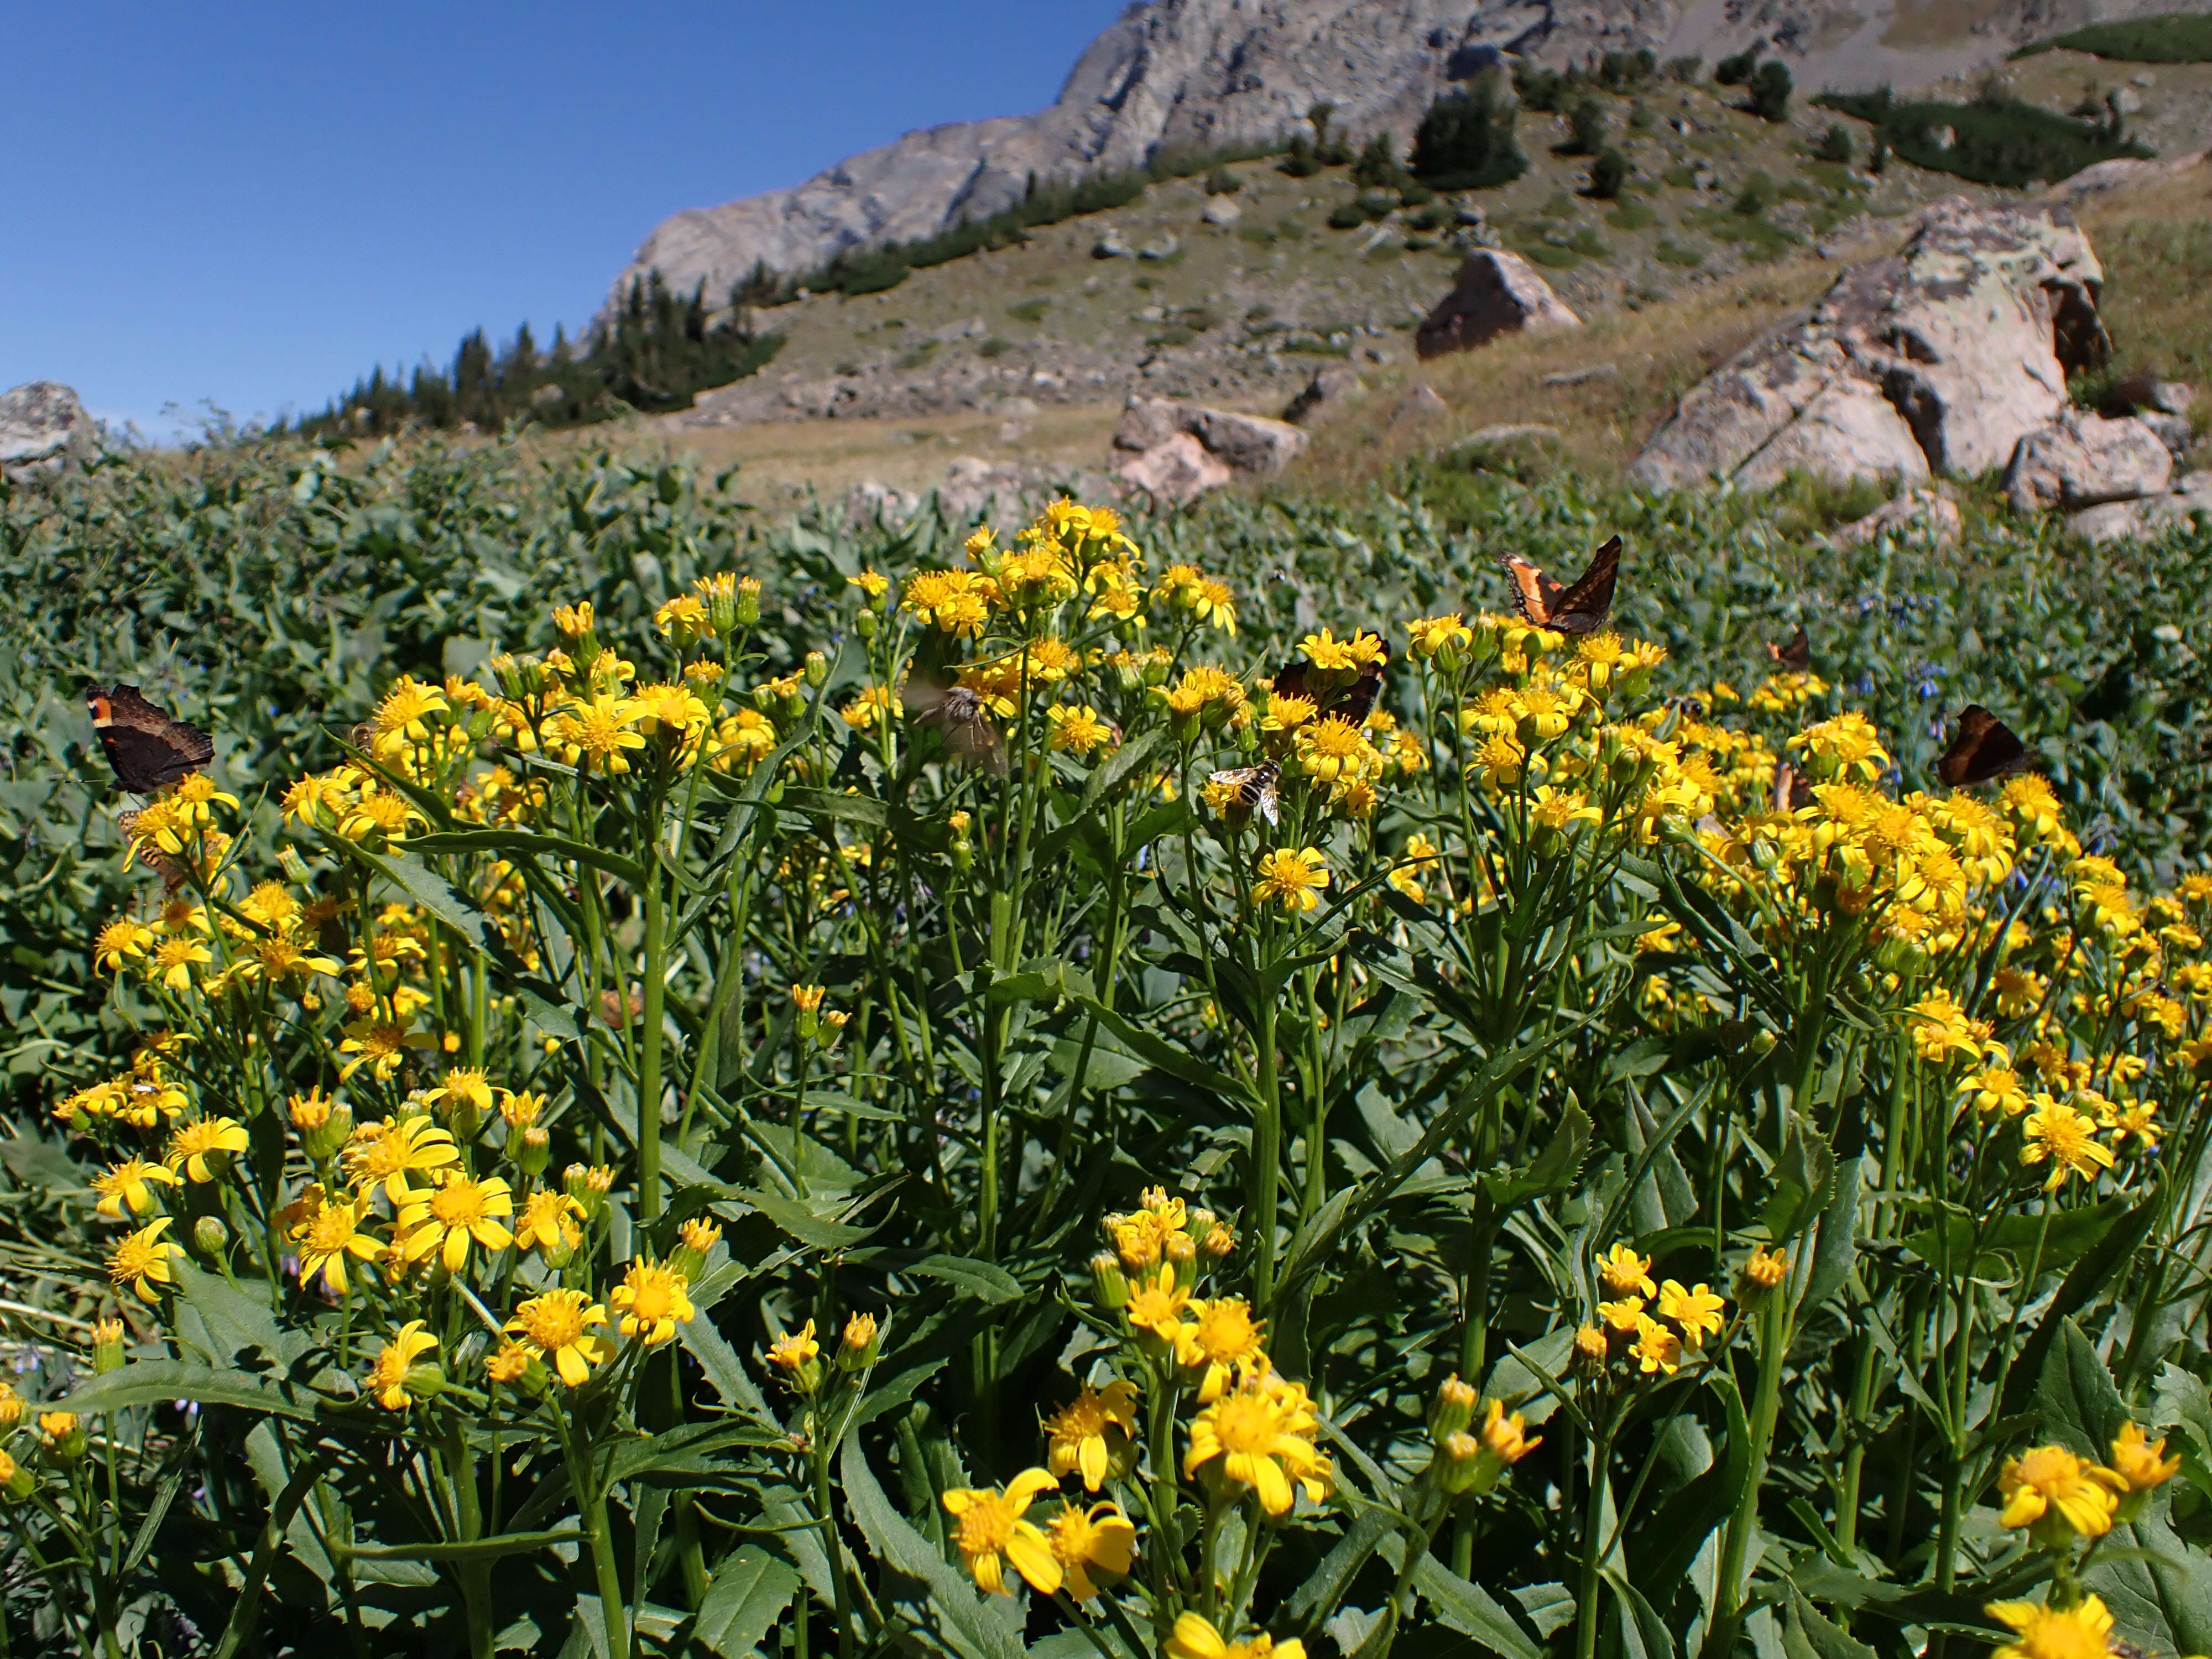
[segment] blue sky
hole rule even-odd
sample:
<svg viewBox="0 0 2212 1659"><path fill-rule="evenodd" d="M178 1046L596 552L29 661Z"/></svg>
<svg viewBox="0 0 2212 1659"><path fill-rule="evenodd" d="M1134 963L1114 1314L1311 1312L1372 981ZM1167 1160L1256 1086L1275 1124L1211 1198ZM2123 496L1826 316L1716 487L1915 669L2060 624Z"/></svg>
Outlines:
<svg viewBox="0 0 2212 1659"><path fill-rule="evenodd" d="M9 174L0 225L0 389L33 378L66 380L103 416L161 430L162 407L211 403L244 418L319 405L372 366L447 358L461 333L479 323L502 337L526 318L544 339L586 319L648 228L666 214L793 183L841 157L923 125L1033 110L1048 104L1081 48L1121 9L1116 0L853 0L844 3L83 3L14 8L0 36L0 107L8 110Z"/></svg>

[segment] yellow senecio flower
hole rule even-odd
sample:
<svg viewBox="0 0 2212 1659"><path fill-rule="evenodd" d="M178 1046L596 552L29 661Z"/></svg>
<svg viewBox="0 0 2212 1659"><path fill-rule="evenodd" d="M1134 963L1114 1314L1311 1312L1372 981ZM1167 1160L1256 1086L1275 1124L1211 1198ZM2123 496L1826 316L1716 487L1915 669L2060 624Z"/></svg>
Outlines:
<svg viewBox="0 0 2212 1659"><path fill-rule="evenodd" d="M2121 1479L2097 1468L2062 1446L2038 1447L2005 1462L1997 1482L2004 1502L2000 1523L2011 1528L2033 1526L2053 1516L2082 1536L2099 1537L2110 1530L2118 1500L2110 1483Z"/></svg>
<svg viewBox="0 0 2212 1659"><path fill-rule="evenodd" d="M133 1157L95 1176L90 1184L100 1195L96 1206L97 1213L112 1219L124 1219L126 1209L131 1215L143 1216L154 1207L155 1200L149 1182L173 1187L181 1184L181 1178L170 1169Z"/></svg>
<svg viewBox="0 0 2212 1659"><path fill-rule="evenodd" d="M544 1188L532 1193L526 1201L516 1231L516 1241L523 1249L534 1249L548 1258L578 1247L583 1239L580 1224L585 1211L574 1197L559 1188Z"/></svg>
<svg viewBox="0 0 2212 1659"><path fill-rule="evenodd" d="M2178 1455L2170 1459L2164 1457L2166 1438L2149 1441L2144 1430L2134 1421L2126 1422L2112 1443L2107 1471L2124 1482L2130 1492L2148 1492L2169 1480L2180 1470L2181 1460Z"/></svg>
<svg viewBox="0 0 2212 1659"><path fill-rule="evenodd" d="M1264 1633L1234 1642L1225 1639L1211 1622L1194 1612L1180 1613L1164 1651L1168 1659L1306 1659L1302 1642L1294 1638L1278 1644Z"/></svg>
<svg viewBox="0 0 2212 1659"><path fill-rule="evenodd" d="M2110 1637L2114 1620L2100 1597L2092 1594L2071 1608L2057 1611L2045 1605L2023 1601L1986 1603L1984 1613L2016 1632L2017 1640L1996 1648L1991 1659L2107 1659L2112 1651Z"/></svg>
<svg viewBox="0 0 2212 1659"><path fill-rule="evenodd" d="M437 1347L437 1340L423 1329L423 1321L407 1321L378 1354L365 1384L380 1406L389 1411L404 1411L416 1398L408 1389L408 1375L419 1356Z"/></svg>
<svg viewBox="0 0 2212 1659"><path fill-rule="evenodd" d="M2044 1190L2056 1190L2070 1173L2094 1181L2099 1171L2114 1165L2114 1153L2094 1139L2095 1123L2091 1118L2067 1105L2045 1097L2039 1109L2027 1120L2020 1158L2024 1167L2049 1162L2051 1169Z"/></svg>
<svg viewBox="0 0 2212 1659"><path fill-rule="evenodd" d="M591 1329L606 1323L605 1308L591 1303L584 1291L558 1288L523 1302L502 1329L520 1336L537 1354L551 1361L564 1384L572 1389L582 1387L591 1377L592 1368L613 1357L615 1344Z"/></svg>
<svg viewBox="0 0 2212 1659"><path fill-rule="evenodd" d="M356 1128L342 1155L347 1174L366 1190L382 1184L386 1195L396 1205L404 1206L410 1197L410 1176L433 1176L434 1171L459 1164L459 1152L448 1131L435 1126L426 1115L363 1124Z"/></svg>
<svg viewBox="0 0 2212 1659"><path fill-rule="evenodd" d="M1135 1390L1130 1382L1117 1378L1098 1390L1085 1383L1077 1398L1046 1420L1043 1425L1049 1442L1048 1467L1056 1478L1079 1472L1087 1491L1098 1492L1115 1460L1133 1443L1136 1434Z"/></svg>
<svg viewBox="0 0 2212 1659"><path fill-rule="evenodd" d="M300 1276L302 1285L311 1284L319 1274L331 1294L343 1297L349 1292L348 1257L368 1263L382 1255L382 1242L360 1228L368 1207L365 1198L333 1204L320 1202L320 1188L314 1188L317 1201L306 1218L290 1231L300 1249Z"/></svg>
<svg viewBox="0 0 2212 1659"><path fill-rule="evenodd" d="M1635 1293L1649 1299L1658 1293L1649 1274L1650 1258L1639 1255L1626 1243L1615 1243L1599 1263L1599 1271L1606 1288L1617 1297Z"/></svg>
<svg viewBox="0 0 2212 1659"><path fill-rule="evenodd" d="M1178 1364L1198 1373L1200 1402L1207 1406L1218 1400L1232 1382L1265 1368L1261 1323L1253 1319L1249 1304L1239 1297L1192 1301L1188 1306L1194 1322L1181 1327L1176 1337Z"/></svg>
<svg viewBox="0 0 2212 1659"><path fill-rule="evenodd" d="M1047 1524L1049 1546L1062 1568L1068 1593L1077 1601L1088 1601L1101 1589L1091 1576L1094 1571L1117 1577L1129 1572L1134 1558L1135 1528L1117 1504L1103 1501L1087 1508L1066 1499Z"/></svg>
<svg viewBox="0 0 2212 1659"><path fill-rule="evenodd" d="M451 1169L441 1172L434 1186L412 1189L400 1210L395 1236L410 1265L435 1253L448 1273L459 1273L466 1265L472 1241L488 1250L502 1249L514 1242L514 1235L499 1219L513 1214L509 1184L501 1177L474 1179Z"/></svg>
<svg viewBox="0 0 2212 1659"><path fill-rule="evenodd" d="M107 1259L109 1279L118 1289L128 1285L149 1305L158 1301L161 1288L173 1284L168 1267L169 1260L184 1256L183 1248L161 1237L172 1220L164 1215L121 1239Z"/></svg>
<svg viewBox="0 0 2212 1659"><path fill-rule="evenodd" d="M1275 904L1289 913L1309 914L1319 907L1321 891L1328 886L1331 878L1323 854L1317 849L1309 848L1293 850L1285 848L1269 849L1259 860L1259 878L1253 891L1255 905Z"/></svg>
<svg viewBox="0 0 2212 1659"><path fill-rule="evenodd" d="M1710 1292L1703 1282L1688 1290L1671 1278L1662 1284L1656 1301L1659 1316L1674 1325L1680 1331L1686 1346L1700 1346L1706 1334L1717 1334L1723 1328L1722 1311L1725 1305L1724 1298Z"/></svg>
<svg viewBox="0 0 2212 1659"><path fill-rule="evenodd" d="M179 1170L196 1184L214 1180L227 1163L228 1157L246 1151L250 1142L244 1126L229 1118L219 1116L183 1124L173 1133L165 1161L172 1170Z"/></svg>
<svg viewBox="0 0 2212 1659"><path fill-rule="evenodd" d="M1222 1479L1254 1491L1268 1516L1287 1514L1295 1501L1294 1481L1316 1504L1326 1497L1329 1475L1328 1463L1314 1444L1318 1425L1304 1388L1277 1377L1254 1378L1201 1411L1193 1424L1184 1463L1185 1478L1193 1478L1210 1464Z"/></svg>
<svg viewBox="0 0 2212 1659"><path fill-rule="evenodd" d="M631 1261L623 1282L614 1289L610 1300L621 1310L620 1328L623 1334L635 1337L647 1346L657 1346L672 1339L678 1322L689 1322L696 1315L689 1297L686 1276L665 1266L641 1259Z"/></svg>
<svg viewBox="0 0 2212 1659"><path fill-rule="evenodd" d="M1044 1532L1024 1517L1038 1495L1058 1486L1058 1479L1044 1469L1033 1468L1019 1474L1003 1489L951 1490L942 1494L943 1506L956 1521L955 1539L964 1563L978 1587L989 1593L1011 1594L1005 1577L1005 1564L1009 1563L1036 1589L1048 1596L1059 1591L1064 1579L1062 1565Z"/></svg>

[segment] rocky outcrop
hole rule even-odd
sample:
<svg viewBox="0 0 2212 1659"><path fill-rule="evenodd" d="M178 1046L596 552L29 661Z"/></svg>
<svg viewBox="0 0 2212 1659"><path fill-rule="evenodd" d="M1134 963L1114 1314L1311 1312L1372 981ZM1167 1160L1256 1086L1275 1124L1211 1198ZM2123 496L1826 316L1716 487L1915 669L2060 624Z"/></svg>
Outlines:
<svg viewBox="0 0 2212 1659"><path fill-rule="evenodd" d="M1720 477L1764 488L1794 467L1843 479L1980 472L2008 465L2023 438L2054 422L2068 408L2067 376L2102 362L2110 349L2095 309L2103 273L2086 238L2061 206L1978 207L1955 197L1929 207L1902 252L1850 268L1808 316L1755 343L1692 390L1630 465L1631 480L1647 487L1683 487Z"/></svg>
<svg viewBox="0 0 2212 1659"><path fill-rule="evenodd" d="M1471 252L1462 263L1455 287L1422 322L1416 334L1417 355L1424 360L1480 346L1504 334L1546 332L1581 326L1581 319L1562 301L1534 269L1518 255L1492 248Z"/></svg>
<svg viewBox="0 0 2212 1659"><path fill-rule="evenodd" d="M97 426L72 387L54 381L33 381L0 393L0 468L9 478L20 481L38 472L53 471L89 455L97 442Z"/></svg>
<svg viewBox="0 0 2212 1659"><path fill-rule="evenodd" d="M1184 507L1208 491L1231 483L1235 476L1228 465L1211 453L1191 433L1178 432L1122 463L1117 470L1117 477L1147 491L1158 506Z"/></svg>
<svg viewBox="0 0 2212 1659"><path fill-rule="evenodd" d="M2120 538L2154 537L2195 525L2212 524L2212 471L2197 471L2183 476L2168 492L2137 500L2113 502L2089 508L2069 516L2068 527L2096 544Z"/></svg>
<svg viewBox="0 0 2212 1659"><path fill-rule="evenodd" d="M2030 513L2057 509L2073 513L2113 502L2128 501L2165 493L2171 477L2172 457L2166 444L2145 424L2135 417L2108 418L2071 410L2061 419L2021 439L2005 477L2005 488L2015 510Z"/></svg>
<svg viewBox="0 0 2212 1659"><path fill-rule="evenodd" d="M1945 492L1946 486L1916 489L1887 502L1876 510L1831 532L1827 539L1836 547L1844 549L1859 546L1886 532L1941 550L1956 545L1963 532L1963 516L1956 501Z"/></svg>
<svg viewBox="0 0 2212 1659"><path fill-rule="evenodd" d="M793 187L675 215L656 226L611 287L617 304L633 282L657 270L672 288L687 293L702 284L712 306L759 264L789 276L811 271L848 248L923 238L1020 202L1032 176L1048 181L1138 167L1163 152L1270 143L1300 128L1316 100L1334 105L1334 125L1357 138L1389 130L1404 144L1434 98L1512 52L1560 65L1616 48L1718 58L1749 48L1782 58L1804 88L1914 85L1987 64L2053 27L2052 0L1987 0L1961 9L1949 37L1932 37L1929 9L1911 0L1763 0L1757 6L1678 0L1138 0L1084 52L1052 106L1034 115L969 121L921 131L848 158ZM2202 6L2203 0L2101 0L2093 9L2106 17ZM1910 44L1894 45L1886 37L1911 12Z"/></svg>

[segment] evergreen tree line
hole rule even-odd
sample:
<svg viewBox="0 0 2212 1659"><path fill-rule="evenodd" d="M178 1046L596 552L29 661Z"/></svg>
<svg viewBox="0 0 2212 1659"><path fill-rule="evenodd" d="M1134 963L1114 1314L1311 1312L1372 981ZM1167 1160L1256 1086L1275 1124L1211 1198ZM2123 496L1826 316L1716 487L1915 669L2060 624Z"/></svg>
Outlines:
<svg viewBox="0 0 2212 1659"><path fill-rule="evenodd" d="M774 359L783 336L750 327L738 284L728 308L718 313L705 301L703 283L687 295L671 291L658 271L633 283L610 325L577 343L557 327L550 347L541 349L526 322L504 347L495 348L479 327L463 337L448 368L423 363L404 375L379 368L319 412L298 418L292 428L303 436L380 436L410 428L495 430L523 420L553 428L588 424L632 411L662 412L690 406L696 392L742 380Z"/></svg>
<svg viewBox="0 0 2212 1659"><path fill-rule="evenodd" d="M2124 157L2145 157L2153 153L2127 135L2117 111L2092 107L2070 117L2029 103L2000 87L1991 86L1970 103L1897 99L1887 88L1868 93L1824 93L1813 102L1872 124L1877 143L1916 166L1997 186L2017 189L2036 181L2055 183L2097 161Z"/></svg>

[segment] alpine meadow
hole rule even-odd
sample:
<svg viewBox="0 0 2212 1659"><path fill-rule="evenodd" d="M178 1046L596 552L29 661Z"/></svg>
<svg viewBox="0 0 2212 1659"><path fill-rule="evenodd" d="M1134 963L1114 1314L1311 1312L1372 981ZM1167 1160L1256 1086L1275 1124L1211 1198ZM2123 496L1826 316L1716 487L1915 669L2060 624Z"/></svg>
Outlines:
<svg viewBox="0 0 2212 1659"><path fill-rule="evenodd" d="M2205 1335L2212 879L2205 866L2205 533L2082 551L1992 510L1941 561L1885 534L1838 552L1756 500L1482 475L1431 501L1418 473L1352 507L1259 493L1150 520L1060 499L1030 521L927 514L884 531L751 512L730 479L611 452L405 441L351 454L274 440L104 462L0 498L9 1111L0 1224L13 1382L0 1388L7 1637L13 1653L943 1654L966 1659L1769 1656L2185 1654L2212 1648L2212 1357ZM1618 587L1559 589L1617 532Z"/></svg>

